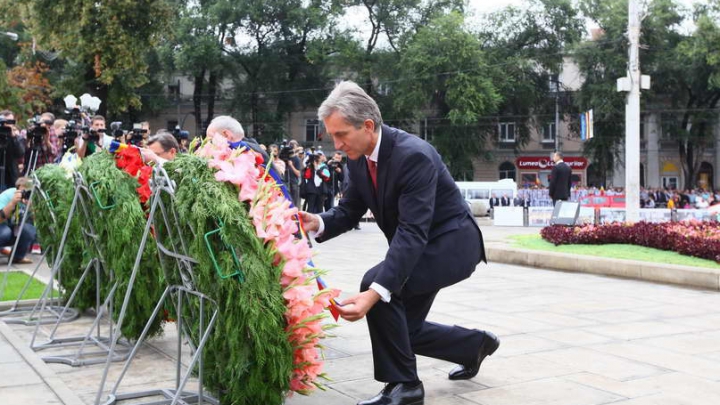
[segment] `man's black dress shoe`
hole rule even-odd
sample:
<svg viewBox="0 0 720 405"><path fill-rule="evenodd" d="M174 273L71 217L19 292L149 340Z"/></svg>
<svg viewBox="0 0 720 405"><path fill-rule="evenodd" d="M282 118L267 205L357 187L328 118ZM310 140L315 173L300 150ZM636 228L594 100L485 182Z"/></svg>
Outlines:
<svg viewBox="0 0 720 405"><path fill-rule="evenodd" d="M496 351L500 344L499 339L494 334L486 331L478 351L478 354L473 363L458 366L451 370L448 376L449 380L461 380L470 379L476 376L485 357L492 355Z"/></svg>
<svg viewBox="0 0 720 405"><path fill-rule="evenodd" d="M378 395L370 399L358 402L357 405L424 405L424 390L422 382L418 382L416 383L388 383L385 387Z"/></svg>

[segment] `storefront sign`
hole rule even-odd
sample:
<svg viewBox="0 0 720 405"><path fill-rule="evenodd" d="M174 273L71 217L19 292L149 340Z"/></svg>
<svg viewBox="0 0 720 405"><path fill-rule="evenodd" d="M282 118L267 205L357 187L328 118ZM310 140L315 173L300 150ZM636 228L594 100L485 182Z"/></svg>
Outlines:
<svg viewBox="0 0 720 405"><path fill-rule="evenodd" d="M554 166L554 162L550 158L542 157L530 157L526 156L516 158L516 165L518 170L541 170L550 169ZM572 170L585 170L588 165L587 159L583 157L564 157L564 162L570 166Z"/></svg>

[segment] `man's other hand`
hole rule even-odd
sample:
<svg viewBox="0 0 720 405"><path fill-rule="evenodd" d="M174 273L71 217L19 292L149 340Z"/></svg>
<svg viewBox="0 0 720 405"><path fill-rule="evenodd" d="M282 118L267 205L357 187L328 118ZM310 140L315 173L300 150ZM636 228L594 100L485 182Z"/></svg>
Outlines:
<svg viewBox="0 0 720 405"><path fill-rule="evenodd" d="M338 311L343 319L353 322L362 319L367 313L381 298L379 294L374 290L370 289L355 296L343 301L342 304L337 306Z"/></svg>
<svg viewBox="0 0 720 405"><path fill-rule="evenodd" d="M306 232L318 232L320 225L320 220L318 216L314 214L302 211L300 211L299 214L303 225Z"/></svg>
<svg viewBox="0 0 720 405"><path fill-rule="evenodd" d="M158 158L157 154L151 150L147 148L139 148L141 152L141 154L145 162L157 162Z"/></svg>

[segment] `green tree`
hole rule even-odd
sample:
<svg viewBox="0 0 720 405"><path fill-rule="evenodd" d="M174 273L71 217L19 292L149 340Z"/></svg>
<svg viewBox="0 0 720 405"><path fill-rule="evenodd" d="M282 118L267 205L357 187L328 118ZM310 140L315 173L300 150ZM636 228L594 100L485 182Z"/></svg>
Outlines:
<svg viewBox="0 0 720 405"><path fill-rule="evenodd" d="M240 3L235 15L236 27L235 35L247 39L247 43L227 45L224 49L239 69L235 82L234 107L245 113L243 118L252 124L252 136L264 141L279 140L287 135L284 124L290 112L309 106L316 107L326 94L329 77L325 65L332 56L333 41L344 46L348 42L343 35L331 29L342 10L342 2L335 0L290 1L284 0L248 0Z"/></svg>
<svg viewBox="0 0 720 405"><path fill-rule="evenodd" d="M707 5L697 6L691 13L674 0L655 0L647 4L641 29L640 67L643 74L652 76L652 90L643 92L643 104L648 112L668 111L663 117L665 131L677 145L685 181L684 187L694 187L702 157L714 141L712 126L715 120L713 111L720 101L720 65L720 30L717 9ZM615 92L615 79L626 76L627 54L627 0L583 0L580 4L586 16L598 23L603 33L601 38L583 43L574 49L574 56L586 81L575 99L582 110L593 108L595 115L595 138L586 144L586 152L607 172L611 172L614 165L623 161L617 153L624 138L624 94ZM695 28L689 33L683 26L691 20Z"/></svg>
<svg viewBox="0 0 720 405"><path fill-rule="evenodd" d="M167 75L182 73L191 76L194 84L193 97L193 113L198 131L204 131L215 113L215 103L219 95L220 86L228 68L227 56L223 52L227 42L233 42L233 25L232 21L238 3L226 0L211 0L198 2L183 0L171 0L175 11L172 34L169 39L160 49L160 59ZM203 105L207 106L204 113L202 109Z"/></svg>
<svg viewBox="0 0 720 405"><path fill-rule="evenodd" d="M627 27L627 1L613 1L587 0L580 3L581 11L598 25L602 33L602 37L577 44L572 51L573 59L578 65L584 79L582 87L573 97L579 112L593 109L594 119L594 138L586 142L584 152L595 164L603 186L607 185L607 177L612 174L615 164L620 160L619 147L624 138L624 114L625 94L616 92L616 79L626 75L627 65L627 42L625 34Z"/></svg>
<svg viewBox="0 0 720 405"><path fill-rule="evenodd" d="M7 72L7 68L4 62L0 59L0 105L6 107L19 105L21 100L19 93L19 89L9 85L6 70Z"/></svg>
<svg viewBox="0 0 720 405"><path fill-rule="evenodd" d="M482 151L486 135L476 123L482 116L495 112L502 99L491 79L485 54L477 37L463 29L464 17L456 12L433 20L428 26L419 29L417 34L409 42L401 57L400 63L401 75L399 81L393 85L396 110L400 113L419 119L430 114L435 129L432 141L444 159L452 175L456 178L465 178L472 169L471 158Z"/></svg>
<svg viewBox="0 0 720 405"><path fill-rule="evenodd" d="M82 82L84 89L76 89L76 93L87 91L101 98L101 113L126 111L129 107L140 108L140 98L135 90L147 82L147 65L144 58L146 50L156 45L170 15L168 5L165 0L116 0L100 2L91 0L6 0L13 6L24 10L23 22L37 41L39 47L56 51L83 71Z"/></svg>
<svg viewBox="0 0 720 405"><path fill-rule="evenodd" d="M394 69L387 70L388 63L396 65L400 56L404 51L405 42L434 19L450 11L455 11L463 15L464 2L459 0L389 0L385 1L369 0L353 0L351 4L363 8L367 16L366 22L369 27L362 49L358 49L359 52L355 69L358 75L358 80L368 93L376 97L383 96L376 91L375 82L385 79L378 74L387 73L398 73Z"/></svg>
<svg viewBox="0 0 720 405"><path fill-rule="evenodd" d="M716 110L720 101L720 46L720 19L704 6L699 6L694 10L696 30L690 35L684 36L678 43L676 48L670 52L666 63L658 64L658 76L668 78L672 87L668 88L673 108L683 110L679 126L673 134L677 143L680 160L684 174L685 188L695 187L697 180L697 175L705 152L714 146L715 137L712 126L718 124ZM668 53L661 48L660 54Z"/></svg>

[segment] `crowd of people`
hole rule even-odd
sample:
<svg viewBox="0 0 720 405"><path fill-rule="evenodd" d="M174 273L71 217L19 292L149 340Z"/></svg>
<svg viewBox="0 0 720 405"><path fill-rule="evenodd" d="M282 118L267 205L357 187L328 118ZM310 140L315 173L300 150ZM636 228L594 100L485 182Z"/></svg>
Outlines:
<svg viewBox="0 0 720 405"><path fill-rule="evenodd" d="M58 119L50 112L42 113L24 128L17 124L14 112L4 109L0 114L0 167L5 167L0 172L0 234L0 246L13 246L15 239L20 238L14 260L19 263L30 263L31 259L25 257L34 243L35 231L31 220L27 221L22 232L16 229L19 223L18 208L26 206L27 202L22 191L32 187L31 181L25 175L49 163L57 163L70 156L82 158L110 147L113 142L135 145L139 148L145 160L160 165L175 158L178 153L188 153L189 141L186 133L177 133L162 129L151 135L149 123L145 122L134 126L133 130L123 131L117 128L107 129L105 117L98 115L82 117L82 122L74 123L64 119ZM321 213L331 209L341 194L347 179L347 169L341 152L335 153L329 160L322 150L311 148L306 150L294 140L280 144L272 144L267 147L246 136L242 126L237 120L229 116L219 116L212 121L205 132L209 135L220 134L228 140L233 148L247 146L261 154L267 164L271 165L288 188L295 206L312 213ZM9 256L9 248L4 248L1 252Z"/></svg>
<svg viewBox="0 0 720 405"><path fill-rule="evenodd" d="M640 204L641 208L699 209L703 209L716 204L720 203L720 191L699 188L682 190L676 190L665 188L640 188ZM553 207L548 188L542 187L529 187L518 190L517 198L508 200L507 205L541 207ZM576 186L571 189L570 201L579 201L586 196L622 196L626 193L622 187L607 188ZM502 199L498 199L498 205L504 205Z"/></svg>

